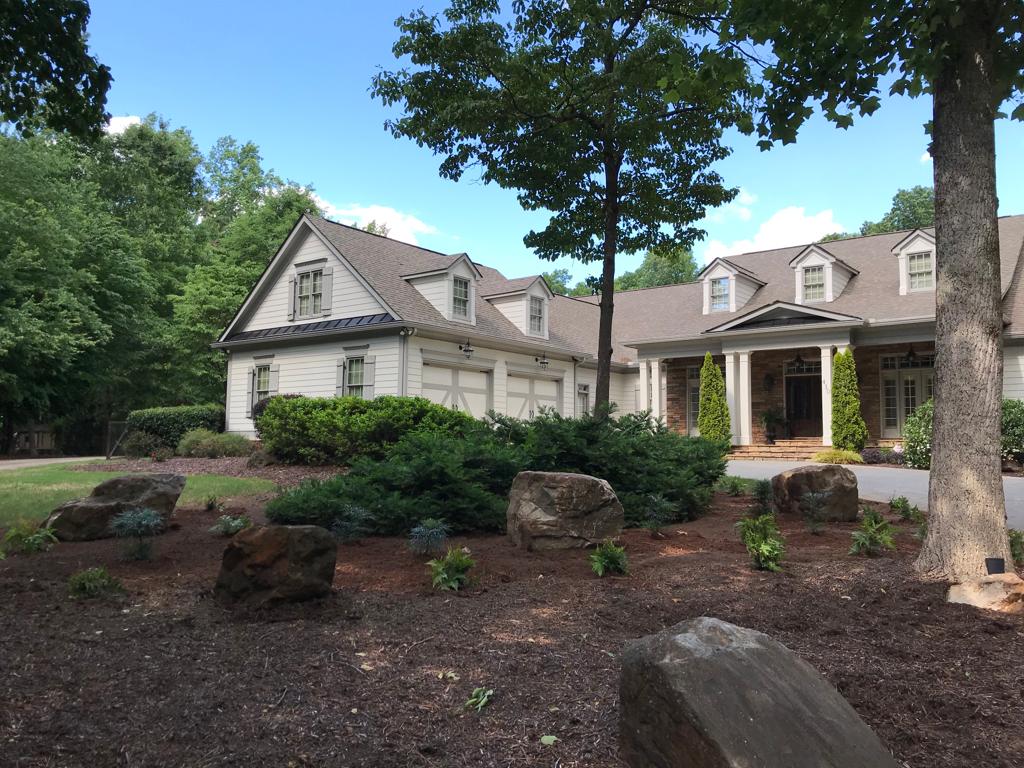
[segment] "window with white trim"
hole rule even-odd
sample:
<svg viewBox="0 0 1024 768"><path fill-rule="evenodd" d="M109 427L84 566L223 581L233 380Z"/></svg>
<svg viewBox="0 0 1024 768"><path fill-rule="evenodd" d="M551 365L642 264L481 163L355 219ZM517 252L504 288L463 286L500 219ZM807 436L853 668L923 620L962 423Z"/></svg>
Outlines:
<svg viewBox="0 0 1024 768"><path fill-rule="evenodd" d="M530 297L529 308L529 328L531 333L540 334L544 334L544 299L539 297Z"/></svg>
<svg viewBox="0 0 1024 768"><path fill-rule="evenodd" d="M347 358L345 376L346 376L345 387L345 394L348 396L363 398L365 386L365 360L361 357Z"/></svg>
<svg viewBox="0 0 1024 768"><path fill-rule="evenodd" d="M729 278L717 278L710 281L710 311L718 311L729 310L730 303L729 290Z"/></svg>
<svg viewBox="0 0 1024 768"><path fill-rule="evenodd" d="M578 384L577 391L577 415L580 416L589 415L590 411L590 393L589 384Z"/></svg>
<svg viewBox="0 0 1024 768"><path fill-rule="evenodd" d="M270 389L271 369L270 365L260 365L255 367L253 392L254 394L254 404L266 399L270 396Z"/></svg>
<svg viewBox="0 0 1024 768"><path fill-rule="evenodd" d="M470 281L462 277L453 277L453 294L452 313L453 317L468 319L470 316Z"/></svg>
<svg viewBox="0 0 1024 768"><path fill-rule="evenodd" d="M934 274L932 252L910 253L907 258L908 278L908 285L910 290L926 290L934 288Z"/></svg>
<svg viewBox="0 0 1024 768"><path fill-rule="evenodd" d="M299 317L311 317L322 314L323 283L323 270L312 270L297 274L297 308Z"/></svg>
<svg viewBox="0 0 1024 768"><path fill-rule="evenodd" d="M812 266L804 267L802 271L803 275L803 302L823 301L825 298L825 271L823 265Z"/></svg>

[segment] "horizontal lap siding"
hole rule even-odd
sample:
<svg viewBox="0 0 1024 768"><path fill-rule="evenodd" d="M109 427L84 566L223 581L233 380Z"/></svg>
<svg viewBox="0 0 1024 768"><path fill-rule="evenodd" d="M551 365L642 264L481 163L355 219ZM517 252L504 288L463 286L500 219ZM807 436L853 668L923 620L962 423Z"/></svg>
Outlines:
<svg viewBox="0 0 1024 768"><path fill-rule="evenodd" d="M1024 346L1013 345L1004 347L1004 365L1003 394L1005 398L1024 399Z"/></svg>

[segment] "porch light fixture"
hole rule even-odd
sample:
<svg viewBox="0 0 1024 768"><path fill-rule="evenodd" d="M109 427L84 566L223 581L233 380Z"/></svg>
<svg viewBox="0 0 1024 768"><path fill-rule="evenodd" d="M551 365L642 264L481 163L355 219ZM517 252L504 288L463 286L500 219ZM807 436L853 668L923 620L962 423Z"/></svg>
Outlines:
<svg viewBox="0 0 1024 768"><path fill-rule="evenodd" d="M802 366L804 362L802 357L799 352L798 352L793 362L797 366Z"/></svg>
<svg viewBox="0 0 1024 768"><path fill-rule="evenodd" d="M541 368L546 370L550 362L546 357L546 353L542 353L542 357L535 357L535 361Z"/></svg>
<svg viewBox="0 0 1024 768"><path fill-rule="evenodd" d="M467 360L471 359L474 352L475 351L471 344L468 338L465 343L459 345L459 349L463 354Z"/></svg>
<svg viewBox="0 0 1024 768"><path fill-rule="evenodd" d="M916 354L913 349L912 345L909 346L908 352L904 359L907 364L910 365L914 362L916 358Z"/></svg>

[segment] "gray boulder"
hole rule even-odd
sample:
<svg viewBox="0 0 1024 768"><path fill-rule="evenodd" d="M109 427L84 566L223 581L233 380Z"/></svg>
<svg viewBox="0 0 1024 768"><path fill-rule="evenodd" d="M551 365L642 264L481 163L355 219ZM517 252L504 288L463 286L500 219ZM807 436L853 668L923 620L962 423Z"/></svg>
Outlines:
<svg viewBox="0 0 1024 768"><path fill-rule="evenodd" d="M163 517L165 525L169 522L178 499L184 488L186 480L184 476L170 473L156 473L124 476L106 480L95 487L90 496L65 502L50 514L44 525L53 528L56 537L62 541L84 541L111 537L110 521L123 511L134 508L147 508L156 511Z"/></svg>
<svg viewBox="0 0 1024 768"><path fill-rule="evenodd" d="M801 503L804 495L809 492L824 492L827 496L821 519L827 521L839 521L848 522L857 520L858 506L858 489L856 475L845 466L826 464L805 466L783 472L771 478L775 508L780 512L797 515L802 514Z"/></svg>
<svg viewBox="0 0 1024 768"><path fill-rule="evenodd" d="M337 542L330 532L320 526L287 526L272 525L245 529L231 539L223 554L221 567L214 592L227 602L242 603L252 607L282 602L296 602L324 596L331 592L337 557Z"/></svg>
<svg viewBox="0 0 1024 768"><path fill-rule="evenodd" d="M766 635L712 618L697 618L631 643L624 651L620 684L620 758L631 768L877 768L897 768L897 764L883 744L846 701L819 673L781 644Z"/></svg>
<svg viewBox="0 0 1024 768"><path fill-rule="evenodd" d="M507 532L512 541L518 546L528 550L543 550L577 548L585 547L619 535L624 524L624 514L622 506L608 482L591 476L571 473L526 471L518 474L513 482L507 514Z"/></svg>

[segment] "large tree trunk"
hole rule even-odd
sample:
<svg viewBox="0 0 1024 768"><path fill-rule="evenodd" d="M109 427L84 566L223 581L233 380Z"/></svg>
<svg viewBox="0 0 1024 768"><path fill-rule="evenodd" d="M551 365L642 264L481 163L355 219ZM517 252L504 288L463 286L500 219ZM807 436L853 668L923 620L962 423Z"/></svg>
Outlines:
<svg viewBox="0 0 1024 768"><path fill-rule="evenodd" d="M605 151L605 184L603 265L601 289L598 348L598 365L595 398L595 407L600 408L607 405L610 400L610 382L612 349L612 335L614 308L614 294L615 264L617 252L617 239L619 220L619 201L618 180L620 161L613 152Z"/></svg>
<svg viewBox="0 0 1024 768"><path fill-rule="evenodd" d="M1002 321L995 165L993 90L990 83L995 28L987 3L971 3L961 26L938 33L953 44L951 54L941 65L933 83L933 155L936 204L936 382L930 482L928 534L915 566L923 575L953 582L983 575L985 557L1009 557L1000 452L1002 381Z"/></svg>

